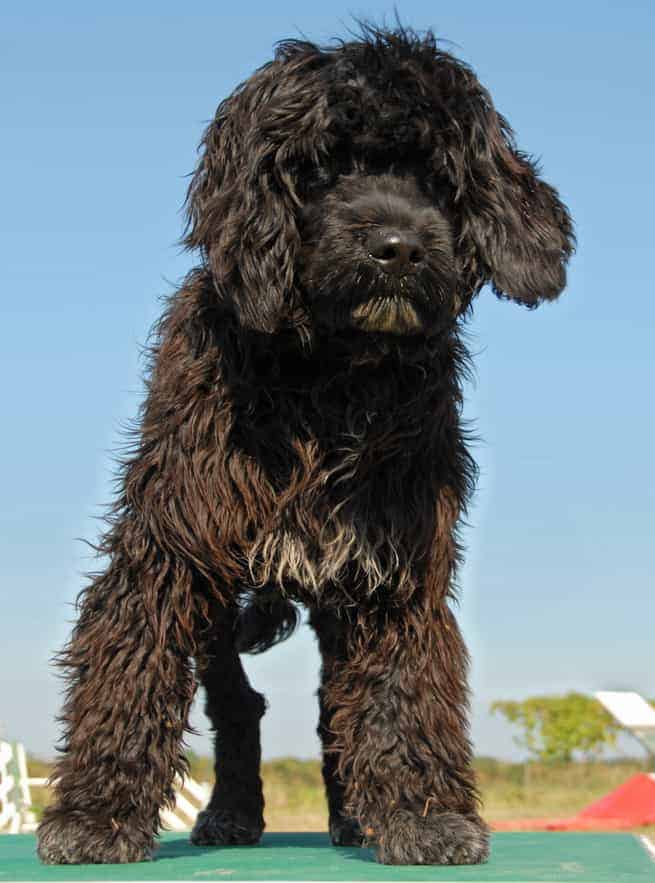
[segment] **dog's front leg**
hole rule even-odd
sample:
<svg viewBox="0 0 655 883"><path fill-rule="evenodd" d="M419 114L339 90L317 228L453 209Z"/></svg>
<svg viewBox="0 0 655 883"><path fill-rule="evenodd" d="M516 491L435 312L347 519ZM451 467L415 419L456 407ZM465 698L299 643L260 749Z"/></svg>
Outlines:
<svg viewBox="0 0 655 883"><path fill-rule="evenodd" d="M376 849L378 861L387 864L463 864L483 862L488 856L488 831L478 814L478 801L471 764L466 677L467 654L454 617L444 599L433 609L421 604L367 614L360 611L348 637L345 658L333 669L334 675L324 687L326 703L332 710L330 725L339 759L339 773L345 787L344 813L358 820L365 837Z"/></svg>
<svg viewBox="0 0 655 883"><path fill-rule="evenodd" d="M38 852L41 860L49 864L120 863L150 859L161 806L173 801L173 777L185 771L181 740L194 690L194 680L185 639L189 631L191 575L180 561L166 558L146 536L137 519L126 518L116 528L113 539L115 550L107 571L98 575L84 593L79 617L71 639L60 658L69 684L62 719L65 725L63 753L53 773L54 801L46 810L38 831Z"/></svg>

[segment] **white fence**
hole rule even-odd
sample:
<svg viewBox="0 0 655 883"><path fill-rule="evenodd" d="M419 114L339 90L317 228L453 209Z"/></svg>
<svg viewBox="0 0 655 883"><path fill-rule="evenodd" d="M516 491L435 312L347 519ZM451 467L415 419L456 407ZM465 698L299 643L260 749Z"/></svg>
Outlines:
<svg viewBox="0 0 655 883"><path fill-rule="evenodd" d="M160 810L160 819L164 828L176 831L190 830L193 826L199 811L204 808L211 794L211 787L207 782L200 783L190 777L185 777L184 780L176 779L174 783L176 802L173 810L164 809Z"/></svg>
<svg viewBox="0 0 655 883"><path fill-rule="evenodd" d="M32 810L31 787L44 787L48 785L48 778L29 778L24 747L21 743L0 741L0 833L19 833L35 831L37 824L37 820ZM211 786L206 783L199 783L187 776L184 780L176 779L174 784L176 803L172 810L163 809L160 814L161 821L164 828L176 831L184 831L192 828L198 813L207 804L211 791Z"/></svg>
<svg viewBox="0 0 655 883"><path fill-rule="evenodd" d="M22 744L17 742L11 743L0 740L0 831L10 833L16 833L36 830L36 818L31 809L30 785L35 786L45 784L45 779L29 779L27 771L26 755Z"/></svg>

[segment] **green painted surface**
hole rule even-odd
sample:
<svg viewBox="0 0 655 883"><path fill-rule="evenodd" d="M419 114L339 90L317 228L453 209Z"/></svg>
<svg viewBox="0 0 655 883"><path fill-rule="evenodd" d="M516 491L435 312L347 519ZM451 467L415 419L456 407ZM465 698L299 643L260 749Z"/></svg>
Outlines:
<svg viewBox="0 0 655 883"><path fill-rule="evenodd" d="M642 881L655 882L655 864L637 837L627 834L549 833L500 833L493 836L492 857L486 865L451 867L389 867L376 864L369 849L333 848L324 834L267 834L256 847L193 847L182 834L163 834L154 862L126 865L43 866L35 856L35 837L30 835L6 835L0 837L0 881L49 880L53 881L104 880L203 880L372 881L467 881L471 883L559 883L564 880L585 883L624 883Z"/></svg>

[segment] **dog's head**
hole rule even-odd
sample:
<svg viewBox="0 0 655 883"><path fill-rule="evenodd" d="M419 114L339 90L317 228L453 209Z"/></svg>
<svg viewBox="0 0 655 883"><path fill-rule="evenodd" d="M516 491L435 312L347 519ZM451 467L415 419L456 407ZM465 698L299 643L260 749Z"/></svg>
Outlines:
<svg viewBox="0 0 655 883"><path fill-rule="evenodd" d="M271 334L289 325L404 337L426 334L465 312L474 295L489 281L497 294L532 307L558 296L565 284L565 266L575 244L570 217L554 189L539 178L534 163L515 148L513 133L470 68L439 48L433 35L404 30L383 31L364 25L360 39L325 49L300 40L281 43L274 60L260 69L221 104L202 141L202 156L189 188L187 246L200 248L212 271L218 295L245 328Z"/></svg>

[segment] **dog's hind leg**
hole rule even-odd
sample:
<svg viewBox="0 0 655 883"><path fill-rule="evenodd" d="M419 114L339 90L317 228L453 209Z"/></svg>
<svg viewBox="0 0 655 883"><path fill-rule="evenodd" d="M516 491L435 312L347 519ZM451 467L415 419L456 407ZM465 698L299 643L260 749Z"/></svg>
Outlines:
<svg viewBox="0 0 655 883"><path fill-rule="evenodd" d="M264 827L262 785L260 777L260 720L265 711L265 699L251 688L235 647L234 613L227 612L217 618L215 628L198 663L198 675L206 693L205 711L211 722L215 735L215 765L216 781L208 806L199 815L191 835L191 842L197 845L254 844L259 841Z"/></svg>
<svg viewBox="0 0 655 883"><path fill-rule="evenodd" d="M334 675L334 667L344 658L347 630L345 622L334 611L313 609L310 614L310 623L316 633L322 658L321 685L318 692L320 718L317 732L321 740L323 755L322 770L325 786L329 812L329 830L332 843L337 846L361 845L364 839L358 821L347 815L344 810L345 787L338 774L338 755L332 746L333 737L331 726L332 712L328 704L326 691Z"/></svg>

